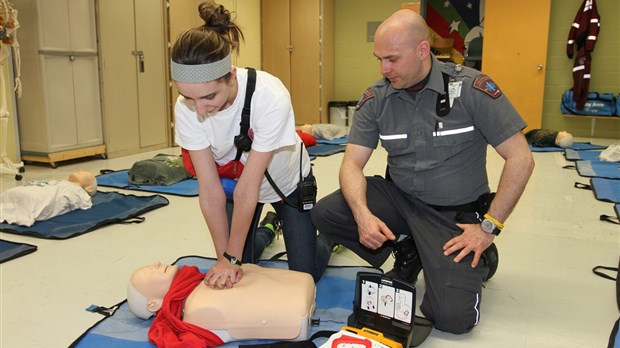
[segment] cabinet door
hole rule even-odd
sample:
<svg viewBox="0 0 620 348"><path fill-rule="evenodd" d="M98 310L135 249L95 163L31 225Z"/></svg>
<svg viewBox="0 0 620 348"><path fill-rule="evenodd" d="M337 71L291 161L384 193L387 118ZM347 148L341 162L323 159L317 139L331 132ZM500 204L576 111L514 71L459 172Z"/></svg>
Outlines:
<svg viewBox="0 0 620 348"><path fill-rule="evenodd" d="M101 65L103 111L104 115L105 141L109 157L137 152L134 150L139 148L139 127L138 116L139 112L137 102L136 58L132 53L135 49L134 1L120 0L106 0L99 2L99 9L100 28L99 32Z"/></svg>
<svg viewBox="0 0 620 348"><path fill-rule="evenodd" d="M164 21L163 6L160 1L146 0L135 0L135 8L140 9L135 15L136 35L136 50L142 52L142 57L138 56L137 63L138 98L140 147L144 147L167 144L169 124L167 117L167 89L166 76L168 72L168 63L165 58Z"/></svg>
<svg viewBox="0 0 620 348"><path fill-rule="evenodd" d="M48 145L47 152L61 151L76 146L78 142L76 118L74 99L73 73L72 62L67 56L41 56L42 72L41 78L44 88L44 108L48 125L40 125L44 127L47 126L48 138Z"/></svg>
<svg viewBox="0 0 620 348"><path fill-rule="evenodd" d="M311 124L320 122L320 37L320 3L315 1L291 1L291 16L290 27L292 51L291 56L291 76L290 91L295 113L296 124Z"/></svg>
<svg viewBox="0 0 620 348"><path fill-rule="evenodd" d="M548 37L550 14L551 0L542 0L508 1L492 0L485 3L485 31L482 61L482 71L494 79L527 123L529 129L540 128L542 123L542 117ZM506 23L517 23L523 20L527 16L527 25L518 27L512 25L506 25Z"/></svg>
<svg viewBox="0 0 620 348"><path fill-rule="evenodd" d="M96 56L78 56L72 63L74 100L76 120L75 122L77 131L77 143L82 146L94 146L103 144L102 116L101 111L100 93L98 73L98 60Z"/></svg>

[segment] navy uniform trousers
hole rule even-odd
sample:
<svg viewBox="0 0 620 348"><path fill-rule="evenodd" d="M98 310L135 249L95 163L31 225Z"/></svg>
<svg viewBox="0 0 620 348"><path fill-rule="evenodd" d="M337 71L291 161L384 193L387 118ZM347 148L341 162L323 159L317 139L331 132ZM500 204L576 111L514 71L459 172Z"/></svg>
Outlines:
<svg viewBox="0 0 620 348"><path fill-rule="evenodd" d="M458 334L470 331L479 322L482 281L490 269L483 257L476 268L472 268L473 252L457 263L452 260L458 253L448 256L443 255L443 246L448 240L461 234L462 230L456 226L455 217L458 212L452 211L438 211L419 200L405 197L393 183L379 177L367 177L367 200L370 211L384 222L398 236L402 234L410 234L414 239L423 267L426 289L420 309L425 316L432 321L437 329ZM339 189L320 200L311 211L313 222L319 231L334 242L344 245L376 268L380 268L390 254L393 248L393 242L386 242L379 250L370 250L359 243L357 226L350 209Z"/></svg>

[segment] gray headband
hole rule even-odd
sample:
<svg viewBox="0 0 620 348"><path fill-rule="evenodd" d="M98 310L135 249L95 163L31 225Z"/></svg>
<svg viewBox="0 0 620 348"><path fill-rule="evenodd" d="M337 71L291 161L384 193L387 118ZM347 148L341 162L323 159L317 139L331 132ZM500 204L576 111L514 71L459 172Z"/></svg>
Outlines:
<svg viewBox="0 0 620 348"><path fill-rule="evenodd" d="M212 81L222 77L231 71L231 54L222 59L211 63L194 65L187 65L181 64L171 61L171 75L173 80L176 81L186 83L200 83Z"/></svg>

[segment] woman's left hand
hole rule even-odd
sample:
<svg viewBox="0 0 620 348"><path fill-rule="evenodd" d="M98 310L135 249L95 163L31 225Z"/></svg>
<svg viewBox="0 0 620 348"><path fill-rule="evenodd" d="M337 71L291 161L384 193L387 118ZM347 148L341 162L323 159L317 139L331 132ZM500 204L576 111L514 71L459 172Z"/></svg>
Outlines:
<svg viewBox="0 0 620 348"><path fill-rule="evenodd" d="M231 263L226 260L219 260L207 273L204 279L204 283L208 286L214 289L227 289L232 288L235 284L241 280L243 273L241 266L231 264Z"/></svg>

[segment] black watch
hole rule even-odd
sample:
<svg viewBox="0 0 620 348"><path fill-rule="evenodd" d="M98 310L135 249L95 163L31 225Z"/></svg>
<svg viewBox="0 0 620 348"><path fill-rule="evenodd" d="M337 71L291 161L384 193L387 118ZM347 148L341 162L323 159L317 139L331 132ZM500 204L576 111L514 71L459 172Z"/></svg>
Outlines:
<svg viewBox="0 0 620 348"><path fill-rule="evenodd" d="M485 218L480 224L482 229L484 232L498 236L499 235L501 231L493 221L489 219Z"/></svg>
<svg viewBox="0 0 620 348"><path fill-rule="evenodd" d="M242 265L242 262L235 257L228 254L229 253L224 252L223 255L229 262L229 263L240 266Z"/></svg>

